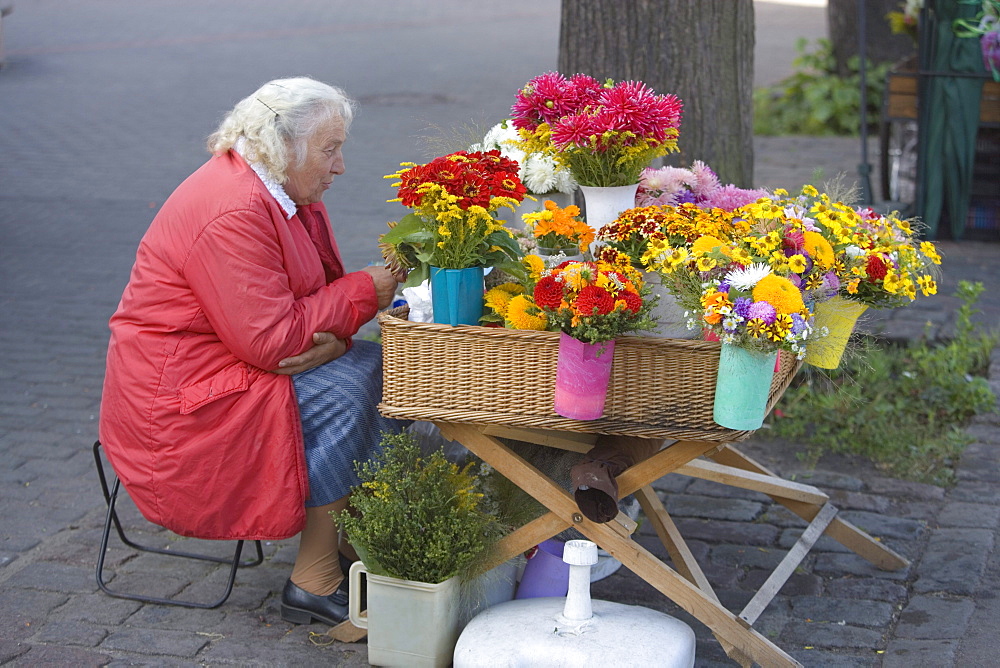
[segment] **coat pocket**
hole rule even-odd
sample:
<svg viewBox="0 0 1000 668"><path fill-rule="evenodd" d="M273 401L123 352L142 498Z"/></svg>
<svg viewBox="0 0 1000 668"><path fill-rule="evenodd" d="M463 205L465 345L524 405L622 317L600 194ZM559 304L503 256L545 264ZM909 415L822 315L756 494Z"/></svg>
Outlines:
<svg viewBox="0 0 1000 668"><path fill-rule="evenodd" d="M206 380L181 388L181 401L180 414L189 414L209 403L237 392L246 391L249 387L249 377L247 364L241 361L227 366Z"/></svg>

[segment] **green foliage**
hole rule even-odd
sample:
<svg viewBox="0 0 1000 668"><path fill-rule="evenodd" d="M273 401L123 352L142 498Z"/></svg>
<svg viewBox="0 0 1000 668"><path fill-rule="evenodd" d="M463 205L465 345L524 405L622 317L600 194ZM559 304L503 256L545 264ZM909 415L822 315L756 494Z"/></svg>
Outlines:
<svg viewBox="0 0 1000 668"><path fill-rule="evenodd" d="M778 416L770 418L771 435L807 443L805 458L815 460L825 451L856 453L870 458L879 468L900 477L938 484L950 483L953 465L969 440L962 429L973 416L995 409L996 400L985 378L991 351L998 341L997 332L982 332L971 322L975 304L983 290L982 283L961 282L956 294L963 303L956 313L955 337L936 346L922 339L904 347L890 346L864 338L855 352L837 370L826 372L806 366L778 405Z"/></svg>
<svg viewBox="0 0 1000 668"><path fill-rule="evenodd" d="M799 134L804 135L859 135L861 95L860 90L859 57L855 56L848 60L849 76L841 77L836 74L836 64L830 40L818 39L815 50L807 51L807 40L801 37L795 45L799 55L793 62L796 72L773 87L756 89L754 93L754 133L761 135ZM890 63L875 65L869 61L866 70L867 110L866 119L873 129L878 124L885 79Z"/></svg>
<svg viewBox="0 0 1000 668"><path fill-rule="evenodd" d="M470 568L499 538L501 529L485 505L479 479L472 471L472 465L461 468L447 460L441 449L424 458L413 436L407 432L383 435L383 449L373 462L360 463L357 468L362 484L353 490L349 510L335 516L335 520L344 528L371 573L435 584L457 575L467 575Z"/></svg>

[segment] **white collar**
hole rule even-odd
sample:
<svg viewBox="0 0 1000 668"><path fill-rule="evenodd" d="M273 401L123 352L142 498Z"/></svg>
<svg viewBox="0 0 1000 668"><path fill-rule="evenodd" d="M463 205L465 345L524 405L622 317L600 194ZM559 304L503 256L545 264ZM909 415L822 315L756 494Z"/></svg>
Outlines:
<svg viewBox="0 0 1000 668"><path fill-rule="evenodd" d="M246 159L244 152L246 141L245 137L240 136L233 148L247 163L260 179L267 190L275 199L286 213L286 217L290 219L297 213L297 206L287 194L281 184L276 181L262 164Z"/></svg>

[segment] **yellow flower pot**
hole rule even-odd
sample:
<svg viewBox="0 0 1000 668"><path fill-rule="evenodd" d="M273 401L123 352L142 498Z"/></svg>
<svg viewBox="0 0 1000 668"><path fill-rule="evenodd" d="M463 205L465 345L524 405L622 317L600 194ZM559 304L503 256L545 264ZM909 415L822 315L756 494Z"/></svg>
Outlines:
<svg viewBox="0 0 1000 668"><path fill-rule="evenodd" d="M829 334L808 344L805 362L816 367L827 369L836 369L839 365L844 351L858 319L868 307L864 304L846 299L836 295L830 299L816 305L813 327L815 331L822 331L825 327Z"/></svg>

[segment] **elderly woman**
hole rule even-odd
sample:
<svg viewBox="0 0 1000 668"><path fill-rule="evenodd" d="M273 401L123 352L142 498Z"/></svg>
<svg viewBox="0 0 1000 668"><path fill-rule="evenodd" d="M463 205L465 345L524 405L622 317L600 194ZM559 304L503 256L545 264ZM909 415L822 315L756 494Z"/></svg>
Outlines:
<svg viewBox="0 0 1000 668"><path fill-rule="evenodd" d="M379 416L375 408L381 394L381 356L378 344L350 339L362 325L390 303L399 280L382 266L345 272L321 197L344 168L342 150L353 115L352 102L338 89L304 77L271 81L237 104L208 141L213 156L177 188L163 206L140 243L131 276L113 318L100 420L100 437L113 467L146 519L186 536L214 539L283 539L301 532L299 552L282 597L281 614L287 621L339 623L346 617L346 591L337 528L329 513L346 508L350 488L358 483L352 462L369 458L384 432L400 426Z"/></svg>

